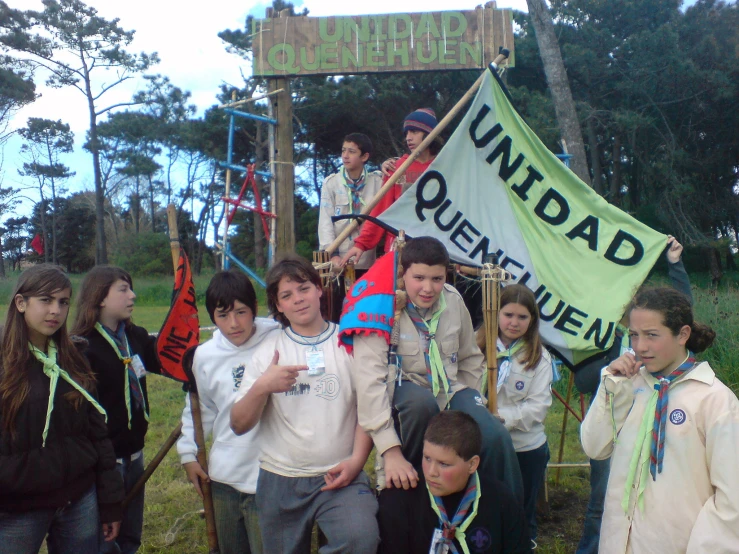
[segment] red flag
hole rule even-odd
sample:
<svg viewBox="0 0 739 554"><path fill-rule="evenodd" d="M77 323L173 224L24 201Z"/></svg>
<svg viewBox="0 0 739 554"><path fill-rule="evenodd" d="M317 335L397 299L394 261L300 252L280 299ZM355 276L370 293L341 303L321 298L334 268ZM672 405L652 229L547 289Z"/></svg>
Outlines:
<svg viewBox="0 0 739 554"><path fill-rule="evenodd" d="M157 352L162 368L162 375L166 376L181 382L189 382L189 378L183 367L183 356L188 349L199 344L199 322L195 291L189 262L184 250L180 249L179 263L176 274L171 307L157 338Z"/></svg>
<svg viewBox="0 0 739 554"><path fill-rule="evenodd" d="M34 251L39 255L44 255L44 240L41 234L37 234L33 239L30 244Z"/></svg>

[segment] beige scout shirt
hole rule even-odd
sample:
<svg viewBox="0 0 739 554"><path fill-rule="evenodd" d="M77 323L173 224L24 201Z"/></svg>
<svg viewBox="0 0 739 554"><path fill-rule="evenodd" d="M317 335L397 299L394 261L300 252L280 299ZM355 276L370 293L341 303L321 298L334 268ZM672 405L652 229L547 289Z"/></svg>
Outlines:
<svg viewBox="0 0 739 554"><path fill-rule="evenodd" d="M630 462L639 427L656 379L643 369L632 379L611 375L604 368L598 394L580 429L584 451L593 459L612 458L600 538L600 554L644 553L675 554L739 553L739 403L735 394L716 378L708 363L703 362L669 390L663 471L654 480L647 474L649 480L643 493L644 510L639 509L634 493L625 513L621 505Z"/></svg>
<svg viewBox="0 0 739 554"><path fill-rule="evenodd" d="M351 197L340 172L328 176L324 181L321 191L321 197L318 228L319 246L320 250L325 250L352 220L350 219L332 222L331 217L338 215L343 215L351 213ZM375 196L382 186L382 175L378 172L367 172L365 180L365 185L360 194L366 204ZM354 245L354 241L359 234L361 225L342 243L335 254L342 256ZM367 269L375 262L375 251L369 251L364 253L355 267L359 269Z"/></svg>
<svg viewBox="0 0 739 554"><path fill-rule="evenodd" d="M375 335L368 336L358 335L354 337L354 373L357 392L359 423L372 438L380 455L390 448L402 445L394 427L392 412L392 396L397 376L389 372L387 360L388 346L384 339ZM444 409L454 393L465 388L471 388L479 391L483 372L483 357L476 343L470 316L459 293L449 285L445 285L443 293L448 306L439 319L436 336L450 387L448 396L441 387L437 399L440 409ZM400 321L400 338L397 352L401 357L402 379L430 388L421 340L418 330L404 309ZM438 309L438 300L431 310Z"/></svg>
<svg viewBox="0 0 739 554"><path fill-rule="evenodd" d="M511 369L497 396L499 414L504 420L504 424L510 433L516 452L525 452L533 450L543 445L547 440L544 423L548 410L552 403L551 383L553 374L551 357L547 351L543 349L542 356L538 364L530 370L526 370L518 355L513 357Z"/></svg>

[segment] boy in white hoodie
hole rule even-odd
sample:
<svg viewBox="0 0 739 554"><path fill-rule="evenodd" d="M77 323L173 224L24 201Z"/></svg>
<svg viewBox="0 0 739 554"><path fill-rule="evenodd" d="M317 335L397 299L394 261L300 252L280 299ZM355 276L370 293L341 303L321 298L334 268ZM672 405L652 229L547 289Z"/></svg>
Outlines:
<svg viewBox="0 0 739 554"><path fill-rule="evenodd" d="M256 432L237 437L230 428L230 410L245 374L249 369L253 353L263 340L279 333L279 324L271 319L257 318L257 301L252 283L244 273L233 271L221 271L213 277L206 292L206 307L212 321L218 328L211 339L198 347L194 354L193 369L199 395L205 436L214 433L208 462L210 475L206 474L196 460L196 446L189 397L182 415L182 436L177 444L178 454L189 479L201 497L200 480L210 479L218 538L221 554L241 553L259 554L263 552L255 502L260 450L256 440Z"/></svg>

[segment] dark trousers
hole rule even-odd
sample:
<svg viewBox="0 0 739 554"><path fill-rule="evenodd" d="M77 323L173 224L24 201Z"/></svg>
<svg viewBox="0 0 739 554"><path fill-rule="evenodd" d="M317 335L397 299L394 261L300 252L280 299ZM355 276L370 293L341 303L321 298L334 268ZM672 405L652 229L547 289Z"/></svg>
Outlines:
<svg viewBox="0 0 739 554"><path fill-rule="evenodd" d="M100 554L135 554L141 545L143 525L145 486L139 492L128 505L125 511L118 536L114 541L104 542L101 536ZM131 461L130 457L123 458L121 463L117 463L117 469L123 478L126 494L132 489L144 472L144 458L142 454L138 459Z"/></svg>
<svg viewBox="0 0 739 554"><path fill-rule="evenodd" d="M532 540L536 540L537 534L536 509L538 494L546 474L546 469L550 456L549 447L546 441L542 446L529 451L516 453L518 459L524 487L524 509L527 520Z"/></svg>

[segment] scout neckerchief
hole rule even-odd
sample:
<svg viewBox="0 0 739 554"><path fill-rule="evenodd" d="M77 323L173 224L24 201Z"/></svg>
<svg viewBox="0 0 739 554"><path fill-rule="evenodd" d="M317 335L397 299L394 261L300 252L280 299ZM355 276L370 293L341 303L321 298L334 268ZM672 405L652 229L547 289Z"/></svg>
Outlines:
<svg viewBox="0 0 739 554"><path fill-rule="evenodd" d="M639 476L639 484L637 495L640 509L643 509L643 492L646 488L647 478L647 468L655 482L657 474L662 472L667 413L668 394L671 384L694 368L696 363L693 353L689 352L684 362L669 375L665 377L660 377L654 385L654 390L646 406L634 446L622 500L622 508L628 513L629 502L634 483L638 472Z"/></svg>
<svg viewBox="0 0 739 554"><path fill-rule="evenodd" d="M498 338L497 349L498 349L497 356L499 364L499 375L497 385L497 389L499 393L509 376L512 365L511 359L524 347L525 341L521 339L514 341L507 349Z"/></svg>
<svg viewBox="0 0 739 554"><path fill-rule="evenodd" d="M358 179L352 179L348 174L345 168L343 168L341 174L345 186L348 190L351 200L351 213L356 214L360 213L365 203L361 196L361 192L366 184L365 182L367 173L364 167L361 174Z"/></svg>
<svg viewBox="0 0 739 554"><path fill-rule="evenodd" d="M130 347L124 330L122 333L122 340L117 340L104 326L97 322L95 327L103 337L110 345L124 366L127 375L124 392L128 416L128 429L131 429L132 423L132 408L142 407L145 420L149 422L149 417L147 408L140 382L132 365L132 360Z"/></svg>
<svg viewBox="0 0 739 554"><path fill-rule="evenodd" d="M53 340L49 340L48 347L48 355L29 342L29 348L34 357L43 364L43 371L46 376L50 378L50 389L45 424L42 435L42 446L44 448L49 430L51 417L54 407L54 401L56 388L60 377L66 381L96 408L105 418L107 424L107 415L104 409L100 405L85 389L75 382L69 374L57 364L57 348Z"/></svg>
<svg viewBox="0 0 739 554"><path fill-rule="evenodd" d="M436 338L436 333L440 317L446 308L446 302L443 291L439 298L439 305L437 310L428 322L420 315L416 307L410 303L406 306L406 310L411 320L424 340L425 347L424 352L424 356L427 372L427 377L431 385L434 396L437 396L440 388L439 383L443 384L443 389L445 393L449 393L449 382L443 364L438 344Z"/></svg>
<svg viewBox="0 0 739 554"><path fill-rule="evenodd" d="M476 517L481 493L481 489L477 472L475 472L468 481L468 486L452 519L450 520L443 502L442 497L434 496L426 485L431 501L432 508L438 516L442 531L442 536L436 544L435 554L443 551L443 547L447 545L451 554L459 554L454 542L456 538L465 554L470 554L466 541L465 531Z"/></svg>

